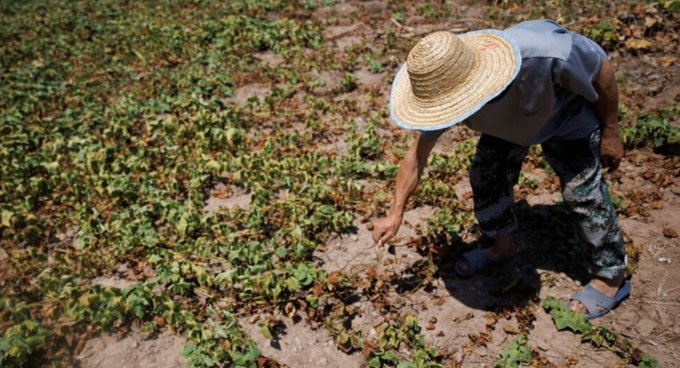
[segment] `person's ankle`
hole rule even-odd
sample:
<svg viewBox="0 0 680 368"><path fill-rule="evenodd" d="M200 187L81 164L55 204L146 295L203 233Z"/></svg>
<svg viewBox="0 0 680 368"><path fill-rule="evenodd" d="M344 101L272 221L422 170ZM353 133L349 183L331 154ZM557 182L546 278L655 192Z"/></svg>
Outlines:
<svg viewBox="0 0 680 368"><path fill-rule="evenodd" d="M503 235L494 239L494 244L489 250L489 255L495 260L506 259L514 256L516 252L514 243L511 235Z"/></svg>
<svg viewBox="0 0 680 368"><path fill-rule="evenodd" d="M500 251L514 251L515 248L513 239L511 235L509 234L505 234L507 235L502 235L494 239L494 241L493 248Z"/></svg>
<svg viewBox="0 0 680 368"><path fill-rule="evenodd" d="M599 277L597 279L609 286L612 287L616 287L620 286L623 282L625 278L624 272L610 279L609 278Z"/></svg>

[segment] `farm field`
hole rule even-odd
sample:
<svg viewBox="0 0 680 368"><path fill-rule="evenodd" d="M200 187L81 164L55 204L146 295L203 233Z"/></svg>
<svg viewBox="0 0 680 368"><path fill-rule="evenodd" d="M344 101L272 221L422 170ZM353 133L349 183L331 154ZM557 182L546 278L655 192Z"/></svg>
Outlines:
<svg viewBox="0 0 680 368"><path fill-rule="evenodd" d="M208 367L372 368L479 367L680 367L680 5L680 1L494 1L191 0L1 1L0 25L0 367L161 368ZM464 251L485 242L474 217L468 171L479 133L458 125L441 137L399 232L388 247L376 247L371 238L372 222L389 211L398 165L415 136L389 121L389 85L413 45L426 34L440 29L460 33L483 28L505 28L522 20L549 18L600 43L615 67L620 91L619 112L626 154L619 170L606 175L627 244L632 296L613 312L591 323L566 311L562 302L588 282L581 249L560 194L560 183L537 146L531 149L514 193L519 224L517 257L495 270L465 280L455 275L452 264Z"/></svg>

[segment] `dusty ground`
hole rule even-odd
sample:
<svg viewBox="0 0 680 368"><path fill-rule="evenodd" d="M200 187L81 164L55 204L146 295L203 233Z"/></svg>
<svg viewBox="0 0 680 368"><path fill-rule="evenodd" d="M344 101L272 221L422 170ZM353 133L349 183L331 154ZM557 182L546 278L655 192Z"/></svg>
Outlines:
<svg viewBox="0 0 680 368"><path fill-rule="evenodd" d="M582 344L578 336L570 332L558 332L550 318L539 305L547 295L564 299L578 290L586 280L577 266L564 273L558 265L563 259L555 245L570 234L556 234L553 227L562 212L556 178L533 165L525 165L525 174L538 183L537 189L517 195L520 230L516 236L520 251L515 259L493 272L466 279L457 278L452 271L453 259L445 259L440 266L438 277L430 289L403 290L398 285L409 277L409 266L423 257L415 250L413 240L425 234L426 220L436 209L429 207L414 208L407 212L393 252L374 246L367 226L356 217L356 233L340 234L315 253L315 259L329 272L343 270L365 275L368 271L392 275L394 282L389 288L388 302L417 314L428 340L444 351L450 352L460 367L491 366L501 348L518 332L519 324L515 314L494 324L487 342L479 346L473 345L470 335L489 332L486 313L505 306L529 304L535 318L528 331L529 345L558 366L593 367L619 367L620 361L613 353ZM680 180L670 177L671 185L664 185L649 179L664 171L670 160L647 150L627 152L619 172L609 177L612 193L632 206L645 202L640 211L620 216L628 245L640 249L640 259L632 278L633 291L630 298L612 313L596 321L629 338L659 361L659 367L680 367L680 238L671 238L667 229L680 230ZM453 29L459 32L486 26L483 7L453 4L466 20L448 20L428 21L407 10L406 23L398 26L392 23L386 1L344 2L316 9L313 16L326 25L325 36L335 53L358 45L375 49L388 31L416 40L421 35L437 29ZM328 367L359 367L363 361L360 353L347 354L337 349L330 334L320 326L312 326L304 320L275 315L282 325L273 341L265 339L251 318L241 320L241 325L255 339L263 354L283 364L297 368ZM148 341L133 333L121 339L111 336L98 337L89 342L80 356L80 367L181 367L181 338L165 334ZM641 84L654 82L655 94L639 104L667 106L678 98L677 79L677 66L661 70L632 70L625 66L644 68L655 65L654 56L639 59L629 55L613 55L613 62L620 66L618 75L646 75L649 80L641 83L640 78L628 77L623 82L623 90L636 92ZM371 74L363 66L355 69L359 89L348 95L338 90L339 72L320 71L317 76L326 83L313 91L320 96L333 96L338 101L362 98L368 91L377 94L377 106L387 106L390 79L406 55L392 55L384 59L385 73ZM381 305L361 298L352 304L357 315L348 323L368 336L375 335L374 327L381 322ZM206 213L224 206L248 209L249 195L237 188L216 187L206 204ZM244 105L250 98L261 99L271 86L258 82L237 86L233 102ZM435 151L445 154L456 146L456 134L470 134L454 128L444 136ZM470 207L469 185L465 177L456 184L456 195ZM346 147L342 136L336 136L324 145L329 151L341 155ZM378 131L382 138L394 140L404 135L396 126L386 125ZM286 61L269 51L255 57L275 67ZM500 278L517 283L506 293L498 293ZM389 190L386 183L370 183L366 190ZM370 112L360 108L353 118L359 123ZM472 245L477 236L471 234L463 241Z"/></svg>
<svg viewBox="0 0 680 368"><path fill-rule="evenodd" d="M94 338L88 341L77 359L77 367L88 368L149 368L153 367L164 368L181 368L188 367L180 353L185 342L181 336L174 335L168 332L152 338L148 338L139 331L134 331L121 338L113 335L105 335Z"/></svg>

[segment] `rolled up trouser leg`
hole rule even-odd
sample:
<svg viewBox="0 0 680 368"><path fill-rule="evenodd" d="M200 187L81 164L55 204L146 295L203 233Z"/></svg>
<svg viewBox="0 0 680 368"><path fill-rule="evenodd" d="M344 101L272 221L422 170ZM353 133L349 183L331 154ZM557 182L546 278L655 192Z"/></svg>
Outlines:
<svg viewBox="0 0 680 368"><path fill-rule="evenodd" d="M528 151L528 147L520 146L489 135L481 135L470 171L470 181L473 192L475 214L482 231L485 235L493 238L514 232L517 227L516 219L513 208L514 204L513 186L518 180L522 162Z"/></svg>

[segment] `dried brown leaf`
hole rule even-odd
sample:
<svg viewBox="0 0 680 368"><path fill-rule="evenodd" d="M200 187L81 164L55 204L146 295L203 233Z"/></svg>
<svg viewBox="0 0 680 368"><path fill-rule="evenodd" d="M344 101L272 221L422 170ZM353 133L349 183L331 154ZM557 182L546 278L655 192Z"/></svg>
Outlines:
<svg viewBox="0 0 680 368"><path fill-rule="evenodd" d="M677 57L673 56L665 56L667 57L663 57L659 58L659 63L662 67L666 68L670 66L675 63L678 59Z"/></svg>
<svg viewBox="0 0 680 368"><path fill-rule="evenodd" d="M511 335L517 335L521 332L519 330L512 325L510 324L506 324L503 329L504 331L505 332Z"/></svg>
<svg viewBox="0 0 680 368"><path fill-rule="evenodd" d="M626 49L631 50L637 51L648 50L653 46L652 42L646 39L642 39L634 38L626 41L624 45Z"/></svg>
<svg viewBox="0 0 680 368"><path fill-rule="evenodd" d="M679 236L676 230L671 228L664 228L663 230L663 234L665 237L672 238L676 238Z"/></svg>

